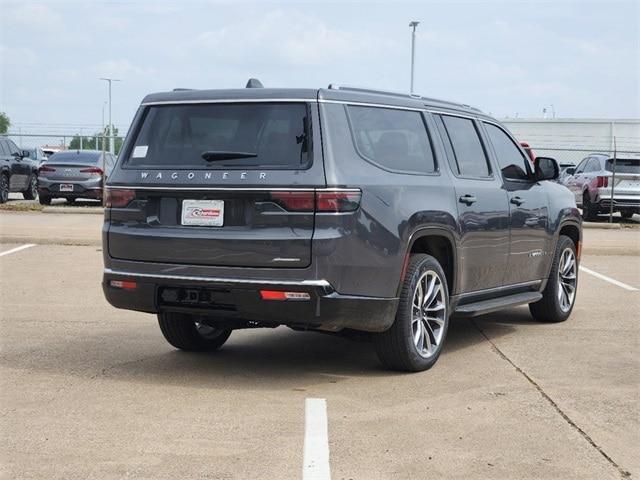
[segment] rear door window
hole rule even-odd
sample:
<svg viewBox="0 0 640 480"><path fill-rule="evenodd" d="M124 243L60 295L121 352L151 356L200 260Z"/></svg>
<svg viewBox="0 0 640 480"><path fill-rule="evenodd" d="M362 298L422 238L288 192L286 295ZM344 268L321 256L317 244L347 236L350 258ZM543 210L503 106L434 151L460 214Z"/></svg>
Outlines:
<svg viewBox="0 0 640 480"><path fill-rule="evenodd" d="M401 173L410 173L425 174L434 173L436 169L431 143L421 112L378 107L366 107L349 105L347 109L353 136L359 153L367 160L384 169Z"/></svg>
<svg viewBox="0 0 640 480"><path fill-rule="evenodd" d="M215 168L303 169L309 167L311 156L310 117L307 104L301 103L257 103L211 104L149 106L144 116L133 147L126 158L125 165L130 167L151 168Z"/></svg>
<svg viewBox="0 0 640 480"><path fill-rule="evenodd" d="M446 115L442 115L442 120L453 150L457 168L457 173L462 176L470 177L483 178L489 177L491 173L487 157L476 127L473 120L465 118Z"/></svg>

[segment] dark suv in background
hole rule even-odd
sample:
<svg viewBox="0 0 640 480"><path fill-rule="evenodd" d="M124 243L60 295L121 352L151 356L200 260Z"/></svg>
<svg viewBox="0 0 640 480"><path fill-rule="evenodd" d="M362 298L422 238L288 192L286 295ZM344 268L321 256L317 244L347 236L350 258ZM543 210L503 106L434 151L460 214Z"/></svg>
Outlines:
<svg viewBox="0 0 640 480"><path fill-rule="evenodd" d="M37 175L38 161L29 158L29 152L20 150L11 139L0 137L0 203L4 203L8 201L10 192L21 192L24 198L31 200L36 198L38 194L37 187Z"/></svg>
<svg viewBox="0 0 640 480"><path fill-rule="evenodd" d="M527 303L535 319L554 323L567 319L575 302L581 237L581 219L570 191L554 182L559 170L553 159L538 157L535 170L520 146L500 123L472 107L417 96L331 86L327 89L248 89L168 92L147 95L137 113L116 166L107 183L107 205L103 235L105 268L103 286L107 300L116 307L157 314L162 333L171 345L184 350L215 350L225 342L233 329L285 325L294 329L341 333L369 332L382 363L391 368L416 372L433 366L442 350L451 316L472 316Z"/></svg>

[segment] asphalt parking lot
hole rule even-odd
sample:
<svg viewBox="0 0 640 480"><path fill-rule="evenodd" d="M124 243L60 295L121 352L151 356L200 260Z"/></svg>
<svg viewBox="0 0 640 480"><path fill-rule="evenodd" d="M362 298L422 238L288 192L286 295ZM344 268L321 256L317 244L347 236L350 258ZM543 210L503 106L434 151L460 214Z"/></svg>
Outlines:
<svg viewBox="0 0 640 480"><path fill-rule="evenodd" d="M277 479L300 478L307 462L322 457L327 445L332 479L443 478L634 478L640 476L640 324L640 229L587 230L576 307L567 323L550 325L533 322L525 307L453 323L443 355L432 370L414 375L383 371L369 345L320 334L294 332L286 328L236 331L218 354L193 354L175 351L164 341L153 316L116 310L104 301L100 285L102 264L98 215L51 215L0 212L0 389L1 473L4 478L268 478ZM304 412L307 399L325 399L328 443L307 430L323 425L313 409Z"/></svg>

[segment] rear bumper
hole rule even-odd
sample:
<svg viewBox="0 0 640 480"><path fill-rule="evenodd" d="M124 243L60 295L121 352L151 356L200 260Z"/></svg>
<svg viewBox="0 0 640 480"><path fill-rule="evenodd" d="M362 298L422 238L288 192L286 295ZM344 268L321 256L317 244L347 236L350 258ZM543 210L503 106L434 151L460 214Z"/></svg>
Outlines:
<svg viewBox="0 0 640 480"><path fill-rule="evenodd" d="M610 198L604 198L600 200L599 204L602 209L606 210L610 209L612 203L614 210L619 209L632 210L640 213L640 196L631 196L619 197L615 196L612 202Z"/></svg>
<svg viewBox="0 0 640 480"><path fill-rule="evenodd" d="M51 197L64 198L84 198L101 199L103 192L101 179L90 180L86 181L50 181L39 178L38 189L39 194ZM60 191L60 184L71 184L74 186L73 191Z"/></svg>
<svg viewBox="0 0 640 480"><path fill-rule="evenodd" d="M269 325L286 325L299 328L338 331L346 328L362 331L379 332L388 329L394 320L398 303L398 298L387 298L341 295L325 280L307 280L301 281L257 280L169 275L142 274L104 269L103 288L107 301L116 308L155 313L166 311L175 311L221 318L232 323L237 320L239 326L248 321ZM260 295L260 289L309 293L309 300L287 300L283 301L263 300ZM200 299L206 296L207 300L171 302L161 295L167 288L184 292L199 292L193 294ZM112 280L137 282L135 289L124 289L111 286Z"/></svg>

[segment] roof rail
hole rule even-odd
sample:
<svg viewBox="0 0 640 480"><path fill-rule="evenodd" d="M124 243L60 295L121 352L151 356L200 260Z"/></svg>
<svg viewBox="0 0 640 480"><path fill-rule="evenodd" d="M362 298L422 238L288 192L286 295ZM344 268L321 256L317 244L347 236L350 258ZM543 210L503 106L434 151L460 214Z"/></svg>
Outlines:
<svg viewBox="0 0 640 480"><path fill-rule="evenodd" d="M365 87L345 86L335 84L331 84L327 87L332 90L340 90L366 93L381 94L418 100L428 102L435 102L443 104L448 104L457 107L480 112L480 110L474 107L465 104L432 98L422 96L418 94L400 92L366 88Z"/></svg>
<svg viewBox="0 0 640 480"><path fill-rule="evenodd" d="M411 98L415 98L420 99L421 97L420 95L412 94L401 92L382 90L378 89L374 89L363 87L351 86L334 84L330 84L327 88L334 90L341 90L358 92L369 93L373 93L389 95L401 97Z"/></svg>
<svg viewBox="0 0 640 480"><path fill-rule="evenodd" d="M186 91L191 91L196 89L188 88L175 88L171 91L175 92Z"/></svg>

